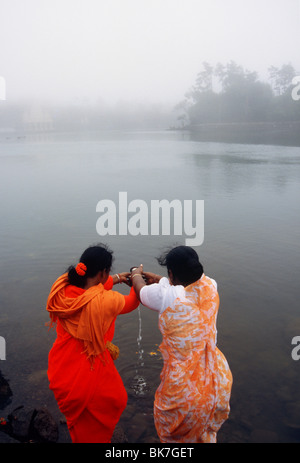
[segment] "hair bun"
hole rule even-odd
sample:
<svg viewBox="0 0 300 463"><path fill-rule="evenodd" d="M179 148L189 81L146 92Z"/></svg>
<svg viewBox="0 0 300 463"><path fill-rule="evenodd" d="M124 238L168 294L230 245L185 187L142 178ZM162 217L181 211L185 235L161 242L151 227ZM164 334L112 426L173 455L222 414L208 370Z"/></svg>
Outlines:
<svg viewBox="0 0 300 463"><path fill-rule="evenodd" d="M84 276L86 274L87 268L85 264L81 262L79 262L76 267L75 269L77 274L81 276Z"/></svg>

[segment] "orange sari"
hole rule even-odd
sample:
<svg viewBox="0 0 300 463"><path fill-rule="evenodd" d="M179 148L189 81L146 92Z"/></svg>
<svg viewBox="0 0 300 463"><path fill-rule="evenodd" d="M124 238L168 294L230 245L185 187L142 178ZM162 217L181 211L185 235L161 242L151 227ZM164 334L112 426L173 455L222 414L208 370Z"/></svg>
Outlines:
<svg viewBox="0 0 300 463"><path fill-rule="evenodd" d="M161 375L161 383L156 392L154 406L154 415L157 432L161 442L175 443L215 443L217 432L228 417L230 409L229 403L232 384L232 375L226 360L224 356L216 346L216 320L219 303L219 296L211 280L204 275L201 279L185 288L185 297L176 299L172 308L168 307L159 315L159 327L163 337L160 347L164 361L164 365Z"/></svg>
<svg viewBox="0 0 300 463"><path fill-rule="evenodd" d="M50 387L54 394L61 412L65 415L68 427L73 443L106 443L110 442L115 427L127 403L127 394L121 378L106 347L106 342L113 340L116 316L122 312L125 304L125 296L109 290L112 285L112 278L105 286L101 284L85 290L69 285L66 273L53 284L47 303L47 307L51 320L51 324L56 323L57 337L49 354L48 363L48 376ZM131 309L136 308L140 302L135 299Z"/></svg>

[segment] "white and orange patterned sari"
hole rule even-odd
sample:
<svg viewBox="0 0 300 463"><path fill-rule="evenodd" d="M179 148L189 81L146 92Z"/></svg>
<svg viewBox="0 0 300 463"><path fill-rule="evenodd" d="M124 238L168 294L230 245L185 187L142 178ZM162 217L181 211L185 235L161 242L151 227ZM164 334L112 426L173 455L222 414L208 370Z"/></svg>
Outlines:
<svg viewBox="0 0 300 463"><path fill-rule="evenodd" d="M230 409L229 405L232 383L232 375L225 357L216 346L216 321L219 304L219 298L215 281L203 275L201 279L186 287L178 286L171 286L166 278L161 279L157 285L145 286L141 291L141 302L148 307L159 311L159 328L163 337L160 347L164 362L163 369L161 373L161 382L155 394L154 411L155 426L161 442L168 443L216 443L217 432L228 417Z"/></svg>

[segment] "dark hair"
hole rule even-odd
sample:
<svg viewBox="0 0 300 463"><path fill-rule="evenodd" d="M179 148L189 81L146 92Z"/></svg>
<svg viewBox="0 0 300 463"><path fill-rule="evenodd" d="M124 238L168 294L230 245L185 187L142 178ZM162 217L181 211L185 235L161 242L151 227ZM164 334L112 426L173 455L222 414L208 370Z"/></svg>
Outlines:
<svg viewBox="0 0 300 463"><path fill-rule="evenodd" d="M157 259L160 265L168 267L166 268L172 271L174 277L177 277L178 281L185 286L186 286L200 279L203 273L203 267L199 260L198 255L194 249L188 246L178 246L174 248L165 252L162 256Z"/></svg>
<svg viewBox="0 0 300 463"><path fill-rule="evenodd" d="M102 244L97 245L88 247L83 253L78 261L86 265L86 271L85 275L79 275L76 270L76 266L70 266L67 271L68 271L68 275L69 283L78 287L82 288L86 285L87 278L91 278L97 275L98 272L103 270L110 271L112 265L113 259L113 253L106 245Z"/></svg>

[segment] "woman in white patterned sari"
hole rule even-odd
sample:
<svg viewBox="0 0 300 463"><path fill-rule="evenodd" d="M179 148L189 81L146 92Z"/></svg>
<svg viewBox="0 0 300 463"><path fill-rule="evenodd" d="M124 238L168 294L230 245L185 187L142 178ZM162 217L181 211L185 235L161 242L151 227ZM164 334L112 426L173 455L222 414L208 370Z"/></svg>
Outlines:
<svg viewBox="0 0 300 463"><path fill-rule="evenodd" d="M232 375L225 357L216 345L216 321L219 305L219 298L216 282L203 273L203 268L195 251L187 246L178 246L167 253L159 262L167 267L169 279L152 273L143 272L143 265L134 270L131 275L133 286L142 304L149 308L159 312L159 327L163 338L160 348L164 362L160 385L155 393L154 412L155 426L161 442L168 443L215 443L218 431L229 415L230 408L229 404L232 384Z"/></svg>

